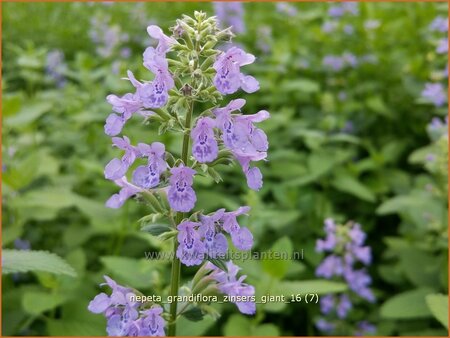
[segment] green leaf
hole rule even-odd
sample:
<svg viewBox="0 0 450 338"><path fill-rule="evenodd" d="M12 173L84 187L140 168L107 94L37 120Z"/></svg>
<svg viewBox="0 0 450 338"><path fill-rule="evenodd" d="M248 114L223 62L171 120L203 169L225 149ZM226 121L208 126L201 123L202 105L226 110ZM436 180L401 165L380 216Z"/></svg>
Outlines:
<svg viewBox="0 0 450 338"><path fill-rule="evenodd" d="M28 313L34 315L38 315L44 312L51 310L60 305L66 301L66 297L60 294L51 294L46 292L40 291L34 291L25 293L22 300L22 305L24 310Z"/></svg>
<svg viewBox="0 0 450 338"><path fill-rule="evenodd" d="M273 337L280 336L280 331L276 325L272 324L263 324L256 327L252 330L252 336L260 336L258 337L265 336L271 336Z"/></svg>
<svg viewBox="0 0 450 338"><path fill-rule="evenodd" d="M100 258L107 271L112 273L113 277L117 278L119 283L125 284L131 287L139 289L140 288L148 288L156 284L160 277L158 269L161 265L170 261L159 261L147 259L136 259L127 257L109 256L104 256ZM130 273L131 270L134 273Z"/></svg>
<svg viewBox="0 0 450 338"><path fill-rule="evenodd" d="M406 196L398 196L388 200L384 202L377 208L376 213L379 215L385 215L399 212L403 211L407 208L415 207L419 208L423 205L423 201L419 199L412 195L408 195Z"/></svg>
<svg viewBox="0 0 450 338"><path fill-rule="evenodd" d="M339 190L353 195L363 200L370 202L374 202L376 198L372 191L348 173L339 171L341 172L336 173L335 178L332 183L335 188Z"/></svg>
<svg viewBox="0 0 450 338"><path fill-rule="evenodd" d="M158 236L169 231L171 231L173 230L170 226L166 224L161 224L156 223L152 224L148 224L144 225L141 229L141 231L147 232L154 236Z"/></svg>
<svg viewBox="0 0 450 338"><path fill-rule="evenodd" d="M208 257L207 259L213 264L217 267L226 272L227 271L228 271L224 260L216 258Z"/></svg>
<svg viewBox="0 0 450 338"><path fill-rule="evenodd" d="M292 294L301 294L302 296L307 293L311 293L321 295L333 293L337 293L342 292L347 290L347 286L345 283L323 280L305 280L301 281L283 281L277 284L271 292L271 294L276 295L276 294L281 295L289 296Z"/></svg>
<svg viewBox="0 0 450 338"><path fill-rule="evenodd" d="M181 316L177 321L177 336L199 336L204 335L207 330L217 322L213 318L209 316L205 316L203 320L196 322L191 321Z"/></svg>
<svg viewBox="0 0 450 338"><path fill-rule="evenodd" d="M415 289L415 290L404 292L389 299L381 305L380 312L381 317L388 319L405 319L426 318L431 316L431 313L425 301L425 297L430 293L430 289Z"/></svg>
<svg viewBox="0 0 450 338"><path fill-rule="evenodd" d="M426 302L434 317L448 330L448 296L441 294L431 294L426 296Z"/></svg>
<svg viewBox="0 0 450 338"><path fill-rule="evenodd" d="M291 263L291 259L279 259L276 255L284 255L292 255L293 247L291 240L287 237L283 237L275 242L270 251L272 252L272 259L264 259L262 262L262 266L263 270L273 277L281 279L285 276L288 270Z"/></svg>
<svg viewBox="0 0 450 338"><path fill-rule="evenodd" d="M27 104L16 114L9 117L5 119L5 127L20 127L25 126L39 118L40 116L49 111L52 107L52 102L35 102L37 103Z"/></svg>
<svg viewBox="0 0 450 338"><path fill-rule="evenodd" d="M182 316L191 321L197 322L203 319L204 315L202 311L199 307L194 307L185 312L183 312Z"/></svg>
<svg viewBox="0 0 450 338"><path fill-rule="evenodd" d="M242 315L238 314L232 314L226 323L224 327L224 335L227 336L250 336L251 334L251 322L249 319Z"/></svg>
<svg viewBox="0 0 450 338"><path fill-rule="evenodd" d="M42 271L57 274L63 274L75 277L77 272L64 260L58 256L52 253L44 251L35 251L15 250L5 249L3 252L2 261L3 273L7 274L12 273L34 271Z"/></svg>
<svg viewBox="0 0 450 338"><path fill-rule="evenodd" d="M308 79L299 79L295 80L291 80L287 82L282 84L282 87L284 91L300 92L307 93L315 93L319 91L320 90L320 86L318 82Z"/></svg>

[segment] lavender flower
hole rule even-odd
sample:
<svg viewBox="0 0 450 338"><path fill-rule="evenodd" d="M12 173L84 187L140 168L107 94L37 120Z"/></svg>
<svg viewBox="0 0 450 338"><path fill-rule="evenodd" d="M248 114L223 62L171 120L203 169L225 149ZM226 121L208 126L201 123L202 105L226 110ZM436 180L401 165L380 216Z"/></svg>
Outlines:
<svg viewBox="0 0 450 338"><path fill-rule="evenodd" d="M117 25L111 25L110 22L111 21L110 17L94 17L91 21L91 28L89 34L92 41L96 46L96 51L98 55L104 58L111 57L114 53L119 45L123 42L127 41L128 39L127 35L122 33L120 27Z"/></svg>
<svg viewBox="0 0 450 338"><path fill-rule="evenodd" d="M354 333L355 336L362 336L366 335L375 334L376 330L376 327L368 322L366 321L361 321L357 323L357 329Z"/></svg>
<svg viewBox="0 0 450 338"><path fill-rule="evenodd" d="M187 266L197 265L201 264L204 258L205 246L201 240L200 233L195 227L197 227L201 224L194 222L186 221L179 224L177 228L179 232L177 237L179 245L176 253L181 262Z"/></svg>
<svg viewBox="0 0 450 338"><path fill-rule="evenodd" d="M113 106L113 110L118 114L112 113L107 117L106 122L104 128L106 135L110 136L114 136L118 135L121 131L127 120L131 118L133 113L140 111L142 103L137 95L128 93L123 96L119 97L115 95L108 95L106 99Z"/></svg>
<svg viewBox="0 0 450 338"><path fill-rule="evenodd" d="M350 290L356 295L370 302L374 302L375 298L369 287L371 283L371 279L364 268L356 270L355 266L358 262L364 266L370 265L372 259L370 247L363 245L366 239L366 235L362 230L360 225L356 223L349 223L346 225L338 225L331 219L325 219L325 226L326 238L317 240L316 247L316 252L324 252L329 254L316 269L316 275L328 279L335 277L342 279L348 284ZM335 311L338 319L344 319L353 307L349 294L344 293L339 296L333 295L328 295L322 297L320 305L322 314L329 315ZM334 326L326 325L328 322L322 318L316 324L320 331L329 332L334 331Z"/></svg>
<svg viewBox="0 0 450 338"><path fill-rule="evenodd" d="M94 313L98 314L102 313L107 319L107 326L106 330L109 336L165 336L164 330L165 322L161 316L163 309L158 305L152 307L152 308L144 310L144 304L139 303L131 300L136 296L132 289L124 287L118 284L108 276L104 276L106 283L101 285L108 285L112 290L110 297L105 293L98 294L88 305L88 310ZM143 311L139 311L141 307Z"/></svg>
<svg viewBox="0 0 450 338"><path fill-rule="evenodd" d="M356 15L359 13L358 4L357 2L343 2L332 6L331 5L328 11L328 15L335 18L339 18L345 15L346 14Z"/></svg>
<svg viewBox="0 0 450 338"><path fill-rule="evenodd" d="M446 18L441 16L437 16L431 23L429 26L429 28L431 31L435 31L444 33L448 31L448 18Z"/></svg>
<svg viewBox="0 0 450 338"><path fill-rule="evenodd" d="M181 164L177 167L173 167L170 171L172 175L169 180L170 182L170 187L168 193L169 204L173 210L181 212L187 212L193 209L197 200L195 192L192 188L193 181L193 177L196 171L192 169Z"/></svg>
<svg viewBox="0 0 450 338"><path fill-rule="evenodd" d="M125 202L129 198L134 195L143 191L142 189L129 183L125 176L121 178L114 181L121 188L120 192L113 195L107 200L106 205L107 207L116 209L121 207Z"/></svg>
<svg viewBox="0 0 450 338"><path fill-rule="evenodd" d="M437 108L443 105L447 102L447 99L446 92L443 87L442 84L438 83L425 83L425 88L422 92L422 97L434 104Z"/></svg>
<svg viewBox="0 0 450 338"><path fill-rule="evenodd" d="M234 33L243 34L246 30L244 19L244 8L242 2L233 2L215 2L213 3L215 14L218 18L220 25L224 28L231 26Z"/></svg>
<svg viewBox="0 0 450 338"><path fill-rule="evenodd" d="M245 75L240 72L240 67L254 62L255 58L252 54L245 53L242 49L236 47L232 47L225 52L219 55L213 66L217 73L214 79L214 83L219 92L223 94L231 94L235 92L241 87L246 93L253 93L259 89L259 83L255 78L249 75Z"/></svg>
<svg viewBox="0 0 450 338"><path fill-rule="evenodd" d="M436 49L436 52L439 54L447 54L448 52L448 41L447 37L442 39L441 38L438 42L438 45Z"/></svg>
<svg viewBox="0 0 450 338"><path fill-rule="evenodd" d="M320 318L315 324L317 328L321 331L326 333L330 333L334 331L336 326L335 325L335 324L325 320L326 319Z"/></svg>
<svg viewBox="0 0 450 338"><path fill-rule="evenodd" d="M339 71L343 69L344 67L344 62L342 58L338 56L332 55L328 55L323 58L322 63L326 68L329 68L334 71Z"/></svg>
<svg viewBox="0 0 450 338"><path fill-rule="evenodd" d="M232 116L231 112L238 110L245 104L245 100L241 99L231 101L226 107L220 108L216 108L213 112L216 116L218 128L222 131L222 139L226 147L230 149L242 167L247 179L247 183L250 188L254 190L259 190L262 186L262 175L257 167L250 168L250 162L265 159L267 155L268 144L266 134L260 129L255 127L253 123L261 122L269 118L270 114L264 110L252 115L238 115Z"/></svg>
<svg viewBox="0 0 450 338"><path fill-rule="evenodd" d="M298 11L296 7L291 4L284 2L277 2L276 7L277 12L278 12L281 14L286 15L292 17L297 15L298 13Z"/></svg>
<svg viewBox="0 0 450 338"><path fill-rule="evenodd" d="M236 211L224 213L222 218L224 231L230 234L232 239L233 244L240 250L249 250L253 245L253 237L250 231L246 228L241 228L237 221L237 217L244 214L247 214L251 207L246 206L244 207L239 207Z"/></svg>
<svg viewBox="0 0 450 338"><path fill-rule="evenodd" d="M57 85L60 89L62 87L67 83L65 78L64 73L67 69L67 66L64 61L64 53L59 50L52 50L47 54L46 63L46 72L50 77Z"/></svg>
<svg viewBox="0 0 450 338"><path fill-rule="evenodd" d="M193 141L192 152L193 155L196 160L201 163L206 163L214 161L217 157L218 153L218 145L214 135L215 120L208 117L202 117L197 120L196 126L192 129L191 133L191 137Z"/></svg>
<svg viewBox="0 0 450 338"><path fill-rule="evenodd" d="M239 296L245 296L247 297L254 296L255 292L254 287L243 282L247 276L242 276L237 279L237 275L240 269L238 266L229 261L226 264L227 272L221 270L211 263L207 262L206 267L208 270L212 270L211 277L218 282L218 289L223 293L233 297L230 299L235 299ZM240 311L245 314L254 314L256 311L256 304L252 301L236 301L234 302Z"/></svg>
<svg viewBox="0 0 450 338"><path fill-rule="evenodd" d="M228 244L225 236L217 230L220 221L224 215L225 209L220 209L211 215L201 215L201 224L199 230L201 234L204 239L203 242L205 246L208 256L215 258L222 256L227 252Z"/></svg>
<svg viewBox="0 0 450 338"><path fill-rule="evenodd" d="M322 27L321 28L324 33L330 33L336 30L338 26L338 23L335 21L325 21L322 25Z"/></svg>
<svg viewBox="0 0 450 338"><path fill-rule="evenodd" d="M148 164L144 166L140 166L136 168L133 174L133 182L138 186L147 189L152 188L160 184L160 175L166 170L168 166L164 158L165 152L165 145L159 142L155 142L150 145L139 143L137 147L137 151L141 157L148 157Z"/></svg>
<svg viewBox="0 0 450 338"><path fill-rule="evenodd" d="M130 143L128 137L124 136L123 138L117 137L112 138L113 145L125 151L124 155L121 159L115 158L109 162L106 166L104 171L105 177L110 180L115 180L120 178L124 176L129 168L134 162L136 158L136 151L134 147Z"/></svg>

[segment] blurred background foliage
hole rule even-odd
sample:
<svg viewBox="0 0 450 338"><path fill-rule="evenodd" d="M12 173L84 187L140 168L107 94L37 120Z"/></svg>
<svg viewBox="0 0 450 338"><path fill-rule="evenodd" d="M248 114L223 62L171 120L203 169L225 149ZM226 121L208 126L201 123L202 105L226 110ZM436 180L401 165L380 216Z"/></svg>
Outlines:
<svg viewBox="0 0 450 338"><path fill-rule="evenodd" d="M240 262L259 295L314 291L320 294L343 291L340 285L317 280L313 273L323 257L314 250L316 238L323 237L323 220L330 216L341 222L351 219L362 224L374 257L370 271L377 303L359 305L347 320L364 318L376 325L378 335L447 335L448 252L447 229L447 124L431 118L447 116L447 54L437 51L444 34L429 28L436 16L448 17L447 3L360 3L357 13L334 16L329 3L244 3L243 27L234 42L257 56L257 61L245 70L259 80L262 88L256 95L234 94L247 99L246 113L267 109L272 117L262 125L270 140L269 161L260 166L266 182L259 193L248 190L238 167L223 168L224 182L217 185L206 177L196 182L200 206L209 211L247 204L253 208L250 218L243 220L255 235L256 250L303 250L305 259L285 262ZM128 92L130 85L121 79L129 68L143 77L142 50L151 43L145 29L154 22L166 29L182 14L202 9L213 16L215 7L209 3L3 3L2 61L2 249L45 250L64 258L58 268L45 266L28 273L12 272L3 276L2 322L3 335L104 335L105 320L86 311L88 302L96 293L104 273L147 294L163 294L169 285L170 262L145 260L144 251L169 251L171 246L139 231L138 220L147 213L144 206L128 201L119 211L105 208L104 203L117 188L103 177L103 167L115 154L102 126L111 109L105 101L106 94ZM180 335L319 335L313 324L320 311L318 304L291 303L259 305L256 317L238 315L232 305L221 306L222 316L215 325L213 319L179 324ZM161 140L155 126L144 126L134 118L125 127L132 142ZM181 140L166 134L162 140L174 154L179 152ZM443 91L423 94L426 83L438 83ZM193 270L185 269L183 274L188 280ZM51 255L50 261L61 259Z"/></svg>

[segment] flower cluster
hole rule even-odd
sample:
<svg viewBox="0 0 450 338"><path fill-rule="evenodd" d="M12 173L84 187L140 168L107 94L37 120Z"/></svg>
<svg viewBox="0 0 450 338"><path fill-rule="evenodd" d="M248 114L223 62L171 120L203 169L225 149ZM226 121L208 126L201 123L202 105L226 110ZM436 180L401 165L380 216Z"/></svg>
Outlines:
<svg viewBox="0 0 450 338"><path fill-rule="evenodd" d="M65 74L64 74L67 70L67 66L64 60L64 53L61 51L56 49L48 52L46 59L46 72L49 76L56 84L59 88L63 87L66 83Z"/></svg>
<svg viewBox="0 0 450 338"><path fill-rule="evenodd" d="M323 58L322 63L325 67L336 72L341 70L347 67L355 67L358 65L358 61L355 55L349 52L344 52L341 56L337 55L328 55Z"/></svg>
<svg viewBox="0 0 450 338"><path fill-rule="evenodd" d="M129 40L129 36L121 31L121 29L118 25L114 25L110 24L110 17L102 16L94 16L91 21L91 26L90 30L89 35L93 43L97 46L96 51L99 56L103 58L108 58L112 56L120 44Z"/></svg>
<svg viewBox="0 0 450 338"><path fill-rule="evenodd" d="M206 257L219 258L225 256L228 248L228 243L224 233L229 234L234 245L241 250L250 250L253 244L253 237L248 228L240 226L237 221L238 216L246 213L251 209L248 207L241 207L235 211L225 213L225 209L221 209L209 215L200 215L200 222L185 221L178 225L178 244L177 256L186 266L199 265Z"/></svg>
<svg viewBox="0 0 450 338"><path fill-rule="evenodd" d="M216 15L222 27L226 27L231 26L234 32L240 34L245 33L246 29L244 18L244 8L242 2L234 2L222 1L220 2L214 2L213 4Z"/></svg>
<svg viewBox="0 0 450 338"><path fill-rule="evenodd" d="M241 313L252 315L256 312L256 306L254 298L255 291L254 287L243 282L247 276L243 275L238 278L237 277L240 268L229 260L226 264L227 271L226 272L218 268L210 262L206 263L205 268L212 271L207 278L212 278L217 283L216 286L220 292L229 296L236 305Z"/></svg>
<svg viewBox="0 0 450 338"><path fill-rule="evenodd" d="M89 303L88 310L94 313L98 314L102 313L107 319L107 332L109 336L164 336L165 321L161 316L163 311L162 307L158 305L150 306L147 304L134 301L136 294L132 289L122 286L118 284L108 276L104 276L106 282L100 285L107 285L112 289L111 296L104 293L99 294Z"/></svg>
<svg viewBox="0 0 450 338"><path fill-rule="evenodd" d="M440 107L444 105L447 101L447 96L446 91L441 83L427 83L426 82L425 87L421 93L423 98L432 103L437 107Z"/></svg>
<svg viewBox="0 0 450 338"><path fill-rule="evenodd" d="M262 110L253 115L240 112L246 103L245 99L234 99L224 106L216 103L226 95L234 93L241 89L249 94L259 90L259 83L254 77L241 73L241 67L253 63L256 57L233 45L224 51L212 48L219 42L228 42L233 35L229 29L219 29L215 18L206 18L205 13L195 12L195 19L184 15L171 30L173 34L167 37L159 27L152 25L147 28L148 35L158 42L155 46L148 47L143 54L143 66L154 75L150 81L138 80L131 71L127 71L129 81L135 90L122 96L111 94L106 99L111 104L113 112L107 117L104 130L107 135L112 137L113 146L121 150L122 154L108 162L104 171L105 178L115 182L120 188L119 192L112 195L105 204L109 208L120 208L128 198L136 195L150 206L151 213L143 219L153 220L165 217L171 225L163 233L148 231L164 240L173 238L176 257L171 264L173 273L180 269L180 263L190 266L203 264L199 271L209 270L208 279L213 280L218 291L230 295L254 295L254 287L243 283L245 276L237 278L238 267L231 262L223 263L228 247L227 234L235 247L241 250L250 250L253 244L253 236L248 228L239 225L236 217L248 213L250 208L245 205L233 211L218 210L210 214L199 211L188 214L196 207L197 197L194 187L194 179L197 174L211 176L217 183L222 178L214 167L219 164L239 163L251 189L259 190L263 183L262 173L253 163L267 158L268 144L267 136L256 124L269 118L269 112ZM145 335L164 334L161 322L162 307L138 312L140 305L121 300L121 304L112 302L105 294L97 296L89 308L108 317L108 334L140 335L148 329L150 333ZM160 142L134 144L127 136L121 134L127 121L135 114L143 116L146 122L160 123L159 134L171 131L181 133L183 140L181 159L166 151L165 145ZM176 318L190 307L183 306L180 314L177 308L177 302L171 302L170 309L168 335L174 335ZM251 303L236 303L241 312L252 315L255 311L255 301ZM178 296L179 278L172 278L171 296ZM198 115L194 108L196 101L211 105ZM122 311L115 317L110 314L110 304L119 305ZM159 331L146 327L149 319L156 325ZM107 282L115 290L123 290ZM217 266L228 270L223 272Z"/></svg>
<svg viewBox="0 0 450 338"><path fill-rule="evenodd" d="M347 14L354 15L358 15L359 13L359 4L356 2L341 2L343 3L334 4L330 7L328 11L328 15L332 17L339 18Z"/></svg>
<svg viewBox="0 0 450 338"><path fill-rule="evenodd" d="M371 283L371 279L364 267L369 265L372 259L370 247L364 245L366 234L361 230L361 226L356 223L349 223L346 225L338 225L331 219L325 219L325 229L326 235L325 239L319 239L316 244L316 251L320 253L329 253L316 270L316 276L328 279L335 277L342 279L348 284L351 294L344 293L340 295L326 295L320 299L321 314L329 316L334 314L339 319L344 319L352 308L351 296L356 296L360 297L370 302L374 302L375 298L369 287ZM334 331L336 323L327 321L323 318L315 324L322 331L329 332ZM358 269L357 265L364 266Z"/></svg>

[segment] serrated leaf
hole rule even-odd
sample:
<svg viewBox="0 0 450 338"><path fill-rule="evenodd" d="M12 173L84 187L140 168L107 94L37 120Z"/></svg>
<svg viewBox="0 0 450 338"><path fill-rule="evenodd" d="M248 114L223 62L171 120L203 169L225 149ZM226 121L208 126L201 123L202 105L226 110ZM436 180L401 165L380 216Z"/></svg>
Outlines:
<svg viewBox="0 0 450 338"><path fill-rule="evenodd" d="M448 330L448 296L441 294L432 294L426 296L426 302L434 317Z"/></svg>
<svg viewBox="0 0 450 338"><path fill-rule="evenodd" d="M65 274L74 277L77 275L74 269L64 260L55 254L45 251L36 251L14 250L6 249L3 250L2 263L2 270L4 274L12 273L34 271L42 271L57 274Z"/></svg>

